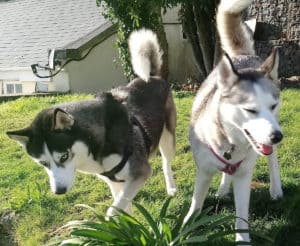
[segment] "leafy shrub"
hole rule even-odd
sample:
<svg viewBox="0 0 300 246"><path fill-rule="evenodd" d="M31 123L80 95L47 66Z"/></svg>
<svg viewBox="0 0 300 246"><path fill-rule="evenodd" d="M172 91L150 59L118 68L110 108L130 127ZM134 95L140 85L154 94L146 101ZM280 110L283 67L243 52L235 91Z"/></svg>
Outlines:
<svg viewBox="0 0 300 246"><path fill-rule="evenodd" d="M206 209L201 212L195 212L185 224L182 224L188 208L187 204L183 205L182 212L177 216L168 214L167 212L171 199L167 199L162 207L159 215L156 219L142 206L136 203L134 205L142 216L145 222L143 223L123 211L118 209L119 215L112 217L108 220L103 216L96 212L95 209L85 205L81 205L93 211L96 215L98 221L94 222L90 221L71 221L62 228L70 230L70 238L56 241L54 244L58 244L66 246L75 245L117 245L146 246L187 245L193 244L202 245L214 245L222 239L224 241L225 236L234 234L237 231L232 228L235 217L232 215L209 215L211 208Z"/></svg>

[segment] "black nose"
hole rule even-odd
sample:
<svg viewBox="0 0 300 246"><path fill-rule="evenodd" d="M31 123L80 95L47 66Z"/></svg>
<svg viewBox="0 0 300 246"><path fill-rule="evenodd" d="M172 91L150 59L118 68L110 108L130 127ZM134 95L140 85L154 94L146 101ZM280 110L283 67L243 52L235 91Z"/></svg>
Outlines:
<svg viewBox="0 0 300 246"><path fill-rule="evenodd" d="M67 189L66 187L58 187L57 189L56 187L55 194L62 194L66 193Z"/></svg>
<svg viewBox="0 0 300 246"><path fill-rule="evenodd" d="M282 140L283 136L283 134L279 131L275 131L271 134L270 138L272 143L274 144L278 143Z"/></svg>

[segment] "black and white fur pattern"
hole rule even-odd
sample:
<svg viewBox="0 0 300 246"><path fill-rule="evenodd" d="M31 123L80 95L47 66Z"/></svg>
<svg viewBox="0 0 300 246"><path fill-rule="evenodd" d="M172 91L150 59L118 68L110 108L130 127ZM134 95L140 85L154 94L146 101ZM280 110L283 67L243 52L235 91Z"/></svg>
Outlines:
<svg viewBox="0 0 300 246"><path fill-rule="evenodd" d="M265 62L255 55L252 37L249 31L241 20L241 12L251 4L251 0L221 0L217 14L217 28L219 32L222 46L226 54L201 86L193 103L189 137L192 151L197 167L197 173L191 207L185 219L186 222L196 209L201 209L209 188L213 175L224 168L224 164L217 157L225 158L232 164L242 161L236 172L231 175L224 175L218 194L222 195L228 192L229 186L232 180L236 212L236 229L248 229L248 215L251 179L257 156L260 155L265 156L269 154L271 174L271 194L274 198L282 196L279 172L276 154L276 146L281 140L283 136L277 120L277 116L279 109L279 88L277 82L277 73L279 58L276 48ZM236 241L250 241L249 233L236 233ZM213 150L217 155L213 154Z"/></svg>
<svg viewBox="0 0 300 246"><path fill-rule="evenodd" d="M160 49L156 35L151 31L143 29L135 32L130 36L129 43L133 67L138 77L125 86L114 89L109 92L103 93L94 99L71 103L45 109L37 115L30 126L22 130L6 132L9 137L19 142L36 162L44 167L49 177L51 190L57 194L62 194L70 190L73 185L76 171L98 175L102 179L109 185L114 200L112 205L131 213L131 202L152 172L148 160L150 155L159 148L162 155L164 175L168 194L174 196L176 189L170 165L175 155L175 141L176 111L169 85L164 79L160 77L161 59L162 53ZM116 211L111 207L107 212L108 216L114 215ZM107 175L112 170L112 176ZM119 170L113 169L119 166Z"/></svg>

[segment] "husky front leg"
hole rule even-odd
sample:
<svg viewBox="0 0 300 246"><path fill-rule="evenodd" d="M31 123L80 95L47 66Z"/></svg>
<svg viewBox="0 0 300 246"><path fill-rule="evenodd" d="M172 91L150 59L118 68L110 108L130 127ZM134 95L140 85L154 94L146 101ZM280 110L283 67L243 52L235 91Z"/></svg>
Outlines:
<svg viewBox="0 0 300 246"><path fill-rule="evenodd" d="M237 176L233 176L233 185L234 197L236 212L237 219L236 220L235 228L238 229L244 229L248 230L249 226L248 225L248 219L249 207L250 195L251 187L252 171L254 170L248 170L248 172L243 175ZM241 241L250 242L250 238L249 233L240 233L240 232L236 234L236 241Z"/></svg>
<svg viewBox="0 0 300 246"><path fill-rule="evenodd" d="M121 191L124 190L124 185L126 185L122 182L114 182L106 178L106 180L105 180L109 187L111 191L113 198L113 199L115 202L118 198ZM132 207L130 202L127 207L123 210L126 212L131 215L132 215ZM107 215L109 216L108 213Z"/></svg>
<svg viewBox="0 0 300 246"><path fill-rule="evenodd" d="M144 184L146 180L151 174L150 166L149 168L149 172L147 172L147 175L134 179L128 179L130 180L124 182L122 187L117 194L111 207L108 209L107 214L108 217L111 216L118 214L118 212L113 208L115 207L130 212L131 208L131 205L132 201L138 192L142 187Z"/></svg>
<svg viewBox="0 0 300 246"><path fill-rule="evenodd" d="M232 179L231 175L229 175L223 172L222 174L222 178L217 192L216 195L218 197L225 197L229 194L231 182L232 182Z"/></svg>
<svg viewBox="0 0 300 246"><path fill-rule="evenodd" d="M202 209L204 201L207 195L208 191L213 175L213 173L208 173L204 172L201 170L197 169L197 173L195 182L194 191L190 208L185 218L184 217L184 222L185 224L188 220L197 209Z"/></svg>
<svg viewBox="0 0 300 246"><path fill-rule="evenodd" d="M280 174L280 168L278 163L277 150L277 149L274 145L273 149L273 153L272 154L268 156L268 160L270 177L270 194L271 198L275 200L282 197L283 195L282 187L281 183Z"/></svg>

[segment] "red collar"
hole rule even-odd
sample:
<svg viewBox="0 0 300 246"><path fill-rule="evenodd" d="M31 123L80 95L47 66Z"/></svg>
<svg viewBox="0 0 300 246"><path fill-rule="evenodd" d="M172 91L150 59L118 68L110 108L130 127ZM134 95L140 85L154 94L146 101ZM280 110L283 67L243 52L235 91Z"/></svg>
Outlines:
<svg viewBox="0 0 300 246"><path fill-rule="evenodd" d="M221 170L221 171L230 175L234 174L237 170L243 161L244 160L242 160L238 162L233 164L229 162L228 162L218 155L213 149L210 145L208 146L210 150L217 159L224 164L225 164L225 167L219 170Z"/></svg>

